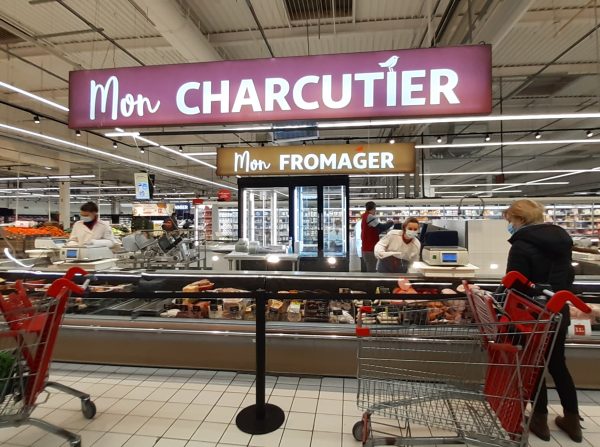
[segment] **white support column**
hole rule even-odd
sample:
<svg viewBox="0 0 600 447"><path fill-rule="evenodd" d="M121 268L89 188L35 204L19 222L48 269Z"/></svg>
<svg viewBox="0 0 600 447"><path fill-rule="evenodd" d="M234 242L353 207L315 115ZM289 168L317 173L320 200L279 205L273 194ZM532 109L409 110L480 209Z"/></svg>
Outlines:
<svg viewBox="0 0 600 447"><path fill-rule="evenodd" d="M70 181L63 181L59 183L59 222L63 225L64 229L70 228L70 214L71 210L70 201ZM59 175L70 175L70 164L67 162L60 161L62 162L58 162Z"/></svg>

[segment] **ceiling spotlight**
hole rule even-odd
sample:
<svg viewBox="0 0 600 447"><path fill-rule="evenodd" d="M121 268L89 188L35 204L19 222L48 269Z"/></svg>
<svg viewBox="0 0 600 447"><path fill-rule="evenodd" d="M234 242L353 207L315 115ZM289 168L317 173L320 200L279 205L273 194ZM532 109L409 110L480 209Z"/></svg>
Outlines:
<svg viewBox="0 0 600 447"><path fill-rule="evenodd" d="M350 140L348 138L346 141L346 144L350 144Z"/></svg>
<svg viewBox="0 0 600 447"><path fill-rule="evenodd" d="M113 141L113 145L112 145L114 149L117 149L118 145L116 141Z"/></svg>
<svg viewBox="0 0 600 447"><path fill-rule="evenodd" d="M39 124L40 123L40 119L38 115L34 115L33 120L35 124Z"/></svg>
<svg viewBox="0 0 600 447"><path fill-rule="evenodd" d="M45 165L45 169L48 170L52 170L52 167L46 166Z"/></svg>
<svg viewBox="0 0 600 447"><path fill-rule="evenodd" d="M76 136L79 137L81 136L81 132L80 130L76 130L75 133Z"/></svg>
<svg viewBox="0 0 600 447"><path fill-rule="evenodd" d="M540 132L536 132L535 137L535 139L541 139L542 135Z"/></svg>
<svg viewBox="0 0 600 447"><path fill-rule="evenodd" d="M592 130L589 130L586 132L586 136L589 138L593 137L594 133Z"/></svg>
<svg viewBox="0 0 600 447"><path fill-rule="evenodd" d="M443 143L441 142L443 141L441 136L438 136L436 140L438 144L439 143Z"/></svg>
<svg viewBox="0 0 600 447"><path fill-rule="evenodd" d="M183 151L183 148L180 144L179 148L178 148L180 153L184 152Z"/></svg>
<svg viewBox="0 0 600 447"><path fill-rule="evenodd" d="M484 138L485 141L488 142L491 140L491 136L488 134L486 134Z"/></svg>
<svg viewBox="0 0 600 447"><path fill-rule="evenodd" d="M143 154L145 153L145 151L144 147L140 147L140 153Z"/></svg>
<svg viewBox="0 0 600 447"><path fill-rule="evenodd" d="M395 143L395 139L391 138L389 141L390 144L394 144Z"/></svg>

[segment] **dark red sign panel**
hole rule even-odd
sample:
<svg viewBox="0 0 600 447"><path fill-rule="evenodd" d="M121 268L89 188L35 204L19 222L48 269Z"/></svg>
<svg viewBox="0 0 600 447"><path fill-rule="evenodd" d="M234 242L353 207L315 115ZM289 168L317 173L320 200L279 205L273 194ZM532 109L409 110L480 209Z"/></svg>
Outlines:
<svg viewBox="0 0 600 447"><path fill-rule="evenodd" d="M71 128L139 127L305 120L362 119L487 114L491 112L491 47L487 45L384 51L375 52L231 61L79 71L70 72L69 124Z"/></svg>

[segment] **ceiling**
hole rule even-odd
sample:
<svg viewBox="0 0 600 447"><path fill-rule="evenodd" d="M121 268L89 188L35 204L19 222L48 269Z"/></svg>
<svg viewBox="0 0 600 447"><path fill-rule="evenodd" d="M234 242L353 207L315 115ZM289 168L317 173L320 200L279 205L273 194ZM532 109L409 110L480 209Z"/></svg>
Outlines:
<svg viewBox="0 0 600 447"><path fill-rule="evenodd" d="M283 0L0 0L0 81L66 106L70 70L238 59L262 58L484 43L492 43L494 114L593 113L600 112L600 37L598 33L600 0ZM269 140L269 135L259 131L235 132L226 128L201 126L182 129L139 129L153 133L150 139L175 150L150 149L141 154L133 138L119 139L117 148L101 133L83 131L80 137L66 127L67 113L0 86L0 122L103 151L91 154L80 146L67 145L0 128L0 176L45 175L49 173L96 174L87 184L132 184L132 174L143 162L170 170L157 172L158 183L166 192L179 191L211 196L218 187L235 186L235 178L220 179L206 163L214 165L214 156L185 155L189 153L213 152L222 144L258 145ZM491 134L489 143L580 139L584 142L528 145L427 148L419 149L420 174L566 170L589 170L600 166L596 143L586 140L587 129L600 131L600 120L581 118L447 124L409 125L381 128L320 130L320 138L327 142L361 141L384 142L391 139L436 145L438 135L444 144L483 143L486 134ZM423 186L429 195L463 195L473 190L472 184L500 182L492 173L454 176L417 176L408 180L386 177L352 177L353 186L388 185L388 189L352 189L355 196L379 193L380 197L422 193ZM545 181L562 185L522 184L559 174L544 173L506 174L503 181L522 185L494 192L499 195L551 195L580 193L598 190L599 171L573 174ZM132 159L136 164L112 157L106 153ZM36 114L42 118L38 125L31 118ZM533 135L542 131L540 140Z"/></svg>

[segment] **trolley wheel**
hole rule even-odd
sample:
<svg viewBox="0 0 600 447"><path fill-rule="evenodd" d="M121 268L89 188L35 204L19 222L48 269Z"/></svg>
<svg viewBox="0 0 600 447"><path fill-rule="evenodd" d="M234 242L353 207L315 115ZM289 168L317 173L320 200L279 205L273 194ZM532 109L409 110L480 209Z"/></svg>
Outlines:
<svg viewBox="0 0 600 447"><path fill-rule="evenodd" d="M97 410L95 405L92 401L88 399L89 400L82 400L81 403L81 410L83 414L86 419L93 419L96 414Z"/></svg>
<svg viewBox="0 0 600 447"><path fill-rule="evenodd" d="M362 420L355 423L352 429L352 433L356 441L363 442L363 438L364 426L365 424L363 420Z"/></svg>

